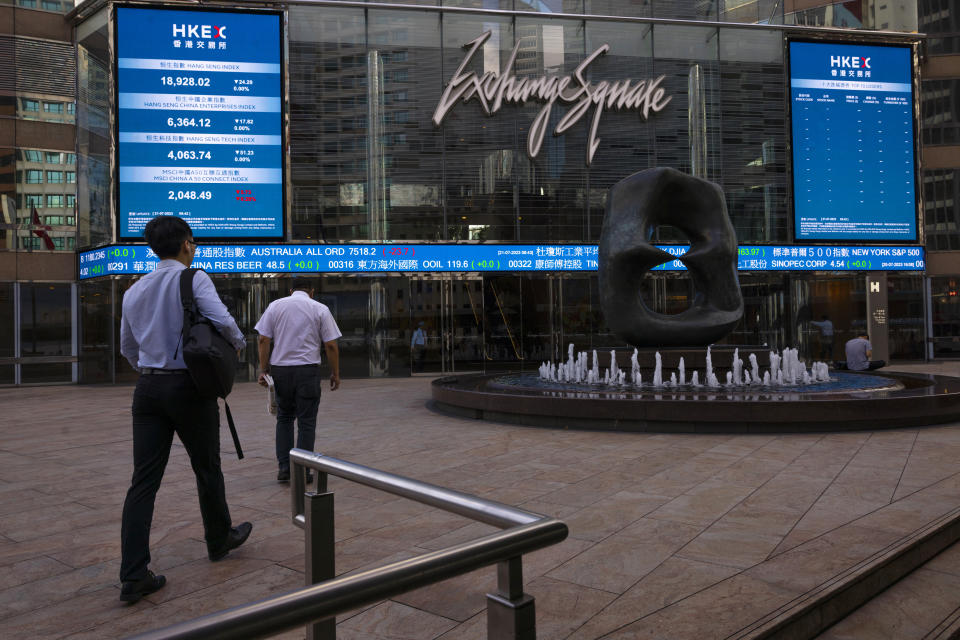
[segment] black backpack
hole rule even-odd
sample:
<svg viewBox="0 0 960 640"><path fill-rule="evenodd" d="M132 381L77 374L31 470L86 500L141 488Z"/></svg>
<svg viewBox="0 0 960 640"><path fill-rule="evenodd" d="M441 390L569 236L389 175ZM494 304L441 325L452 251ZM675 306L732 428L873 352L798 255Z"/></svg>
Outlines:
<svg viewBox="0 0 960 640"><path fill-rule="evenodd" d="M236 350L230 342L224 338L210 320L205 317L199 312L193 292L193 278L198 269L188 268L182 271L180 277L180 295L184 313L181 341L184 362L201 396L223 398L228 423L239 460L244 458L230 409L225 399L232 389L239 359Z"/></svg>

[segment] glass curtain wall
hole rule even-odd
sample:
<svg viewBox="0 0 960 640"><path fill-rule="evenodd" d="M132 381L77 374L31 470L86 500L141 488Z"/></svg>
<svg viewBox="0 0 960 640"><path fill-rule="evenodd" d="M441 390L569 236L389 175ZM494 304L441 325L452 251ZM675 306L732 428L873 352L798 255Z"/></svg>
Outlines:
<svg viewBox="0 0 960 640"><path fill-rule="evenodd" d="M304 241L400 241L572 243L598 241L608 188L626 175L653 166L671 166L725 184L729 208L742 241L779 242L787 240L787 222L781 34L699 26L636 24L524 15L443 14L439 12L296 6L290 8L292 239ZM584 72L590 82L655 79L662 73L669 107L645 120L637 110L604 109L599 117L598 148L589 167L585 159L593 107L561 136L552 132L573 106L530 99L522 106L505 101L491 117L485 114L477 96L450 104L442 128L432 122L445 85L468 55L464 45L487 33L491 34L463 69L463 74L508 73L521 80L572 73L588 54L609 43L611 51L593 61ZM546 131L538 156L531 159L526 152L532 125L542 114ZM716 3L697 3L696 16L716 16ZM683 237L665 230L659 242L685 242ZM516 59L508 71L508 62L516 45Z"/></svg>
<svg viewBox="0 0 960 640"><path fill-rule="evenodd" d="M78 285L80 336L79 365L79 381L86 383L113 383L115 374L112 357L114 350L113 346L120 338L114 336L112 323L104 320L113 316L113 298L114 280L99 280L83 282Z"/></svg>
<svg viewBox="0 0 960 640"><path fill-rule="evenodd" d="M443 125L443 180L446 209L445 239L452 242L471 241L517 241L519 222L517 211L520 183L529 183L531 163L523 150L519 118L486 116L474 105L457 105L452 108ZM470 66L476 73L499 72L506 68L514 43L513 19L508 17L466 15L460 20L445 20L443 26L443 84L461 64L468 50L463 46L487 32L491 34L475 56L475 64Z"/></svg>
<svg viewBox="0 0 960 640"><path fill-rule="evenodd" d="M5 330L0 341L0 384L68 383L75 381L76 339L74 333L73 306L74 284L67 282L18 282L14 283L0 283L0 324Z"/></svg>
<svg viewBox="0 0 960 640"><path fill-rule="evenodd" d="M960 357L960 276L939 276L930 278L930 289L932 333L933 357Z"/></svg>
<svg viewBox="0 0 960 640"><path fill-rule="evenodd" d="M599 240L608 189L622 178L648 167L669 166L722 183L739 242L789 242L784 125L783 33L724 26L630 23L552 16L556 12L773 23L784 22L782 2L640 0L425 0L416 4L525 11L539 14L491 15L366 7L289 6L291 213L288 242L454 242L595 243ZM607 329L600 306L595 274L524 275L503 273L459 276L317 276L317 298L330 306L344 334L340 344L344 376L407 375L412 367L410 338L421 320L428 333L425 370L531 368L564 352L569 341L584 349L626 346ZM662 74L669 107L644 119L636 110L605 109L599 118L597 150L589 167L585 155L594 107L560 137L552 132L572 107L558 102L546 114L544 102L504 103L492 117L485 114L477 98L453 104L441 128L431 122L446 85L466 56L465 45L488 31L490 35L463 72L505 74L515 46L517 54L511 72L518 80L569 74L604 43L612 47L583 72L590 82L655 79ZM817 348L809 322L825 309L846 332L865 322L862 275L831 278L821 285L822 275L740 274L747 312L727 343ZM78 28L79 84L77 181L81 249L111 241L109 153L110 58L104 11ZM128 380L136 376L116 350L122 295L133 279L81 284L83 381ZM254 275L213 278L249 339L241 374L251 380L255 372L255 322L270 301L288 292L286 278ZM655 311L675 314L688 308L693 291L683 274L660 274L646 278L640 292ZM530 128L543 112L546 134L536 159L526 154ZM673 227L657 229L655 241L683 243L687 239ZM906 279L904 313L915 317L915 281ZM113 324L93 324L109 308ZM909 326L903 343L915 344L915 327Z"/></svg>
<svg viewBox="0 0 960 640"><path fill-rule="evenodd" d="M783 242L789 241L789 214L787 202L786 146L784 140L785 111L782 33L736 29L721 29L719 33L719 72L721 76L719 107L722 151L719 156L722 166L719 177L740 244Z"/></svg>
<svg viewBox="0 0 960 640"><path fill-rule="evenodd" d="M15 319L15 284L10 282L0 282L0 326L7 327L7 330L0 332L0 384L15 384L15 369L14 358L16 354L16 332L12 329L16 326Z"/></svg>
<svg viewBox="0 0 960 640"><path fill-rule="evenodd" d="M107 15L109 9L104 9L77 28L77 80L78 94L77 117L77 244L80 250L109 243L113 237L110 203L111 199L110 152L110 88L113 83L108 45Z"/></svg>

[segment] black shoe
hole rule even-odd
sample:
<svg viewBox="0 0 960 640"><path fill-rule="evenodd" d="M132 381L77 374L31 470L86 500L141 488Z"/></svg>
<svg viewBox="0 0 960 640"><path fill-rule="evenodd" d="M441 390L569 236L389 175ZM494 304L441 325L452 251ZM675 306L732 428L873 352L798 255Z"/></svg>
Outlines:
<svg viewBox="0 0 960 640"><path fill-rule="evenodd" d="M290 472L289 468L280 468L278 472L277 479L279 483L288 483L290 479Z"/></svg>
<svg viewBox="0 0 960 640"><path fill-rule="evenodd" d="M152 572L148 571L147 576L137 581L123 581L121 589L120 600L131 604L137 602L143 597L157 591L165 585L166 581L163 575L156 575Z"/></svg>
<svg viewBox="0 0 960 640"><path fill-rule="evenodd" d="M247 540L252 530L252 524L248 522L244 522L236 527L231 528L226 541L221 547L215 551L208 551L208 556L211 561L217 561L222 559L227 556L230 551L239 547Z"/></svg>

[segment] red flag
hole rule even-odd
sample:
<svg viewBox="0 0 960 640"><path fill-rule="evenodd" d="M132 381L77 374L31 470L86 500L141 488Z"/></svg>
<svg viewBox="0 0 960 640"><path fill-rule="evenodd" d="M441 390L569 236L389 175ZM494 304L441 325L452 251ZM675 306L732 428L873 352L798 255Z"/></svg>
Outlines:
<svg viewBox="0 0 960 640"><path fill-rule="evenodd" d="M47 225L42 225L35 205L32 209L32 215L33 225L36 227L33 231L34 235L43 239L47 250L54 250L56 246L47 232L48 231L52 230L52 227Z"/></svg>

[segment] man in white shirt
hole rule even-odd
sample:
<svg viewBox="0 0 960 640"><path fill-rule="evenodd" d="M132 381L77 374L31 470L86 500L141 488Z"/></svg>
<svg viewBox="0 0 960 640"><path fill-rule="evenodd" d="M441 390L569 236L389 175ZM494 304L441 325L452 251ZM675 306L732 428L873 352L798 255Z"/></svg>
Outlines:
<svg viewBox="0 0 960 640"><path fill-rule="evenodd" d="M413 372L422 372L424 368L425 353L426 347L426 334L424 330L424 322L420 321L417 328L414 332L411 338L412 368Z"/></svg>
<svg viewBox="0 0 960 640"><path fill-rule="evenodd" d="M331 368L330 386L332 391L340 388L338 339L341 334L328 307L312 299L313 291L308 281L295 277L291 296L276 300L269 305L256 325L260 366L259 384L266 386L264 375L268 373L273 377L277 403L276 452L279 467L277 479L281 483L290 481L289 452L293 445L293 423L297 420L297 448L314 451L316 421L321 393L320 365L321 351L325 351Z"/></svg>
<svg viewBox="0 0 960 640"><path fill-rule="evenodd" d="M155 270L134 283L123 297L121 325L121 353L140 374L133 397L132 413L134 473L123 507L121 537L121 601L132 603L164 586L165 578L149 571L149 537L155 500L169 456L174 432L179 437L188 454L195 474L209 560L220 560L246 540L253 526L248 521L232 528L220 463L219 414L216 398L200 396L182 358L181 339L184 314L180 294L180 274L192 263L196 249L191 228L184 220L173 216L158 216L146 224L144 235L150 247L161 260ZM202 271L197 271L192 282L197 307L238 350L245 346L245 338L219 297L209 276Z"/></svg>

